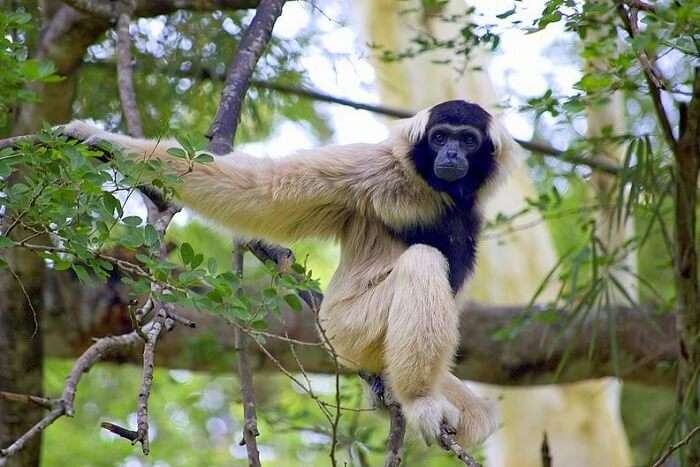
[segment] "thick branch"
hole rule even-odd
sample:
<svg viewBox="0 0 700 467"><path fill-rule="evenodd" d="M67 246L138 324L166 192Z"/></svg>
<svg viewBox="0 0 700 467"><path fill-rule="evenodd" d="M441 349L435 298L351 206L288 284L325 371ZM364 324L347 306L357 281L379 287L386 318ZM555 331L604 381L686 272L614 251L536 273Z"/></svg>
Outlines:
<svg viewBox="0 0 700 467"><path fill-rule="evenodd" d="M259 0L136 0L134 4L134 17L146 17L169 14L179 10L204 11L246 9L255 8ZM105 0L67 0L64 2L81 13L107 21L115 18L119 15L120 2Z"/></svg>
<svg viewBox="0 0 700 467"><path fill-rule="evenodd" d="M138 109L133 81L133 76L131 52L131 43L129 33L129 27L131 20L129 13L125 12L119 15L117 26L117 73L119 93L123 114L125 118L129 134L135 137L144 137L143 129Z"/></svg>
<svg viewBox="0 0 700 467"><path fill-rule="evenodd" d="M524 385L551 382L551 375L566 357L566 364L558 381L567 382L615 374L610 345L603 336L607 336L607 317L565 330L563 325L552 326L536 321L511 340L494 340L493 334L522 316L523 306L487 306L471 304L461 313L461 340L454 372L461 378L495 384ZM47 356L73 358L90 345L92 336L111 335L121 329L119 323L128 322L126 307L107 307L111 291L62 280L54 292L48 291L54 307L47 315L45 344ZM673 385L677 355L677 336L673 314L659 316L651 307L603 309L598 315L603 317L613 313L616 318L617 339L624 379L663 385ZM206 357L188 351L189 346L204 340L217 343L223 356L234 351L233 328L217 317L180 309L177 313L198 323L196 330L177 327L159 345L159 365L171 368L184 368L206 371L230 371L227 360L210 354ZM318 344L320 340L310 312L290 312L283 314L284 327L272 317L268 332L315 345L297 345L297 355L307 372L335 373L333 362ZM266 336L266 347L288 368L297 368L297 363L289 348L289 342ZM255 347L251 347L250 363L254 371L277 370L275 366ZM141 363L142 354L136 349L119 353L117 360ZM590 345L594 338L596 352L589 358ZM63 306L54 294L71 301ZM66 309L77 310L80 316L76 319L75 312L66 313ZM75 321L82 325L76 329Z"/></svg>
<svg viewBox="0 0 700 467"><path fill-rule="evenodd" d="M252 21L241 38L237 52L227 74L221 99L216 116L208 132L210 140L209 149L215 154L225 154L230 152L232 148L232 142L236 132L244 98L249 86L250 79L256 65L271 37L274 24L281 13L286 0L261 0Z"/></svg>
<svg viewBox="0 0 700 467"><path fill-rule="evenodd" d="M279 17L286 0L261 0L251 23L244 32L233 60L229 67L216 116L207 135L210 139L208 149L216 155L231 153L244 98L248 90L250 79L258 61L271 38L274 25ZM234 344L237 356L239 380L241 385L244 413L243 442L246 446L249 465L253 467L260 467L261 463L256 438L259 434L258 430L252 372L248 360L248 351L245 337L237 325L233 331ZM244 246L237 242L234 254L234 270L242 279Z"/></svg>
<svg viewBox="0 0 700 467"><path fill-rule="evenodd" d="M698 180L700 173L700 67L696 68L693 88L694 96L685 111L683 132L674 151L675 167L675 184L674 201L675 227L674 232L676 249L674 258L677 314L677 327L679 331L679 374L677 389L679 403L685 411L684 426L700 424L700 395L697 390L700 370L700 274L698 266L697 210L698 200ZM688 465L700 465L700 443L693 443L683 456Z"/></svg>

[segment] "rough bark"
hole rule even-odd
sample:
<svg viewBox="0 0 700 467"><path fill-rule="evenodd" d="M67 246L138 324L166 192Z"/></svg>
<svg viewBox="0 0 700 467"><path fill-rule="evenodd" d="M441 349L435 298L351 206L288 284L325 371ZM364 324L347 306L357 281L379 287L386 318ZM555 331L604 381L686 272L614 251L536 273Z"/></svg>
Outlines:
<svg viewBox="0 0 700 467"><path fill-rule="evenodd" d="M274 25L281 13L286 0L262 0L250 25L243 34L233 61L230 65L225 81L219 106L214 120L208 133L211 140L207 148L215 154L220 155L231 152L241 112L243 101L248 89L251 77L254 69L265 48L269 43Z"/></svg>
<svg viewBox="0 0 700 467"><path fill-rule="evenodd" d="M676 246L675 261L677 296L677 324L680 341L679 356L680 362L678 388L679 401L684 410L683 426L689 429L700 424L700 347L700 292L698 262L697 216L698 196L698 177L700 170L700 68L696 68L693 90L694 96L687 109L681 127L681 134L674 152L676 166L674 202L675 212L675 238ZM691 443L685 455L687 465L700 465L700 443Z"/></svg>
<svg viewBox="0 0 700 467"><path fill-rule="evenodd" d="M42 312L41 297L43 262L34 258L26 258L26 252L15 250L7 252L4 256L10 268L0 272L0 391L28 394L40 395L42 391L43 344L38 314ZM43 416L44 409L35 405L27 405L0 399L0 449L19 437ZM40 451L40 440L36 439L31 442L25 450L7 463L7 467L26 467L39 465ZM31 297L31 305L27 297Z"/></svg>

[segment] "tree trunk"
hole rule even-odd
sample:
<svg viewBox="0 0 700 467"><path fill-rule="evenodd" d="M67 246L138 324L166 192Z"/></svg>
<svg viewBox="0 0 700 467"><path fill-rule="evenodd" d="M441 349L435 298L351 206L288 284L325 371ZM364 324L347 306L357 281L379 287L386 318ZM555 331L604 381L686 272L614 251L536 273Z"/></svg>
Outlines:
<svg viewBox="0 0 700 467"><path fill-rule="evenodd" d="M36 257L28 257L26 252L18 250L10 250L5 257L10 268L0 272L0 391L39 395L43 393L42 383L43 343L38 314L41 310L41 296L43 261ZM29 406L0 399L0 447L6 447L26 431L43 416L43 409L37 406ZM26 449L9 459L8 467L30 467L39 465L41 438L37 436L30 441ZM27 297L31 298L31 305Z"/></svg>
<svg viewBox="0 0 700 467"><path fill-rule="evenodd" d="M43 308L42 296L44 261L35 254L25 250L15 249L5 254L10 268L0 271L0 390L5 391L38 395L43 393L43 341L41 325ZM55 124L65 122L70 119L78 69L87 48L108 27L105 21L89 20L83 15L57 1L50 0L42 2L43 26L34 57L54 62L59 75L66 77L63 81L49 84L41 83L31 87L39 99L37 103L27 103L20 108L13 130L14 134L30 133L39 129L44 122ZM43 416L43 408L0 400L0 448L5 448L25 432ZM35 436L21 452L9 459L8 467L31 467L39 465L40 457L41 436ZM18 228L12 235L22 235Z"/></svg>
<svg viewBox="0 0 700 467"><path fill-rule="evenodd" d="M698 270L697 231L698 179L700 168L700 68L695 69L694 97L688 107L687 116L681 124L681 136L674 150L676 164L674 201L675 207L675 225L676 255L675 261L677 296L677 323L680 341L678 396L683 411L682 432L680 437L700 423L700 291ZM700 441L695 440L690 442L684 455L687 465L700 465Z"/></svg>

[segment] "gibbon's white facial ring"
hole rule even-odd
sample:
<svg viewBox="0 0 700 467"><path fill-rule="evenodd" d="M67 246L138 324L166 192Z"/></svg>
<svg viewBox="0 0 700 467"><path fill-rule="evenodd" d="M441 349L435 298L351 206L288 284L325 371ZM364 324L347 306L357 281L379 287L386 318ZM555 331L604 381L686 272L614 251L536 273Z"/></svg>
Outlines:
<svg viewBox="0 0 700 467"><path fill-rule="evenodd" d="M477 128L469 125L453 125L445 123L436 125L429 130L428 141L431 149L436 153L433 170L436 177L446 181L451 182L461 179L467 174L469 167L468 156L479 149L483 141L483 136Z"/></svg>

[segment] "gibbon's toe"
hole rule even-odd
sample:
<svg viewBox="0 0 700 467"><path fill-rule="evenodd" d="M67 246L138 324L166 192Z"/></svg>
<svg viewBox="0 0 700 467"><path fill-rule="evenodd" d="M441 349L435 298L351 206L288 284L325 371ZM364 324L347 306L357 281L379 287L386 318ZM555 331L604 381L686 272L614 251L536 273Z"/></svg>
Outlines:
<svg viewBox="0 0 700 467"><path fill-rule="evenodd" d="M453 427L460 427L461 415L458 409L445 398L441 395L436 395L417 398L402 404L402 410L410 426L419 432L427 444L430 444L439 437L441 430L441 426L444 422Z"/></svg>
<svg viewBox="0 0 700 467"><path fill-rule="evenodd" d="M478 445L484 442L496 429L498 425L497 414L495 404L491 401L475 396L469 405L465 407L461 416L461 426L458 427L457 440L464 447L468 447Z"/></svg>

